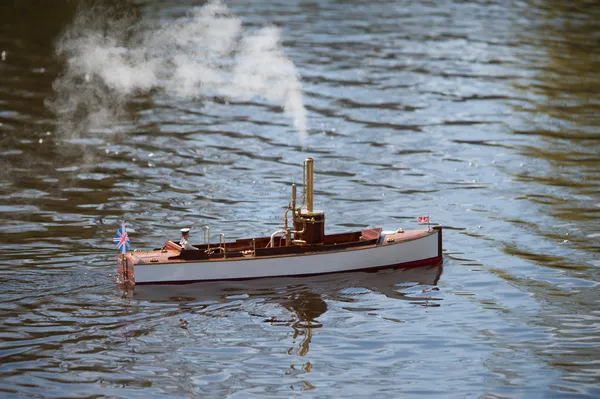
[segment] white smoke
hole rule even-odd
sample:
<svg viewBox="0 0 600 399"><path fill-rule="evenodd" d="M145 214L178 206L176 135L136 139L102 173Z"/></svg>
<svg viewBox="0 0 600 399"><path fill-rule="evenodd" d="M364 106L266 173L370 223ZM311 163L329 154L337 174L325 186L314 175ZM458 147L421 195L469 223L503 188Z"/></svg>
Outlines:
<svg viewBox="0 0 600 399"><path fill-rule="evenodd" d="M58 42L57 53L67 59L65 72L53 82L57 97L47 102L48 107L58 115L60 131L76 137L95 129L111 126L124 112L125 105L134 96L160 90L177 98L196 99L208 96L217 96L238 100L247 100L257 96L282 107L285 113L292 117L303 142L306 132L306 113L303 103L300 79L294 65L281 49L278 28L267 27L254 32L244 32L239 18L231 15L225 4L217 0L192 10L188 15L156 29L149 29L141 23L132 23L126 19L112 19L97 8L79 11L73 24Z"/></svg>

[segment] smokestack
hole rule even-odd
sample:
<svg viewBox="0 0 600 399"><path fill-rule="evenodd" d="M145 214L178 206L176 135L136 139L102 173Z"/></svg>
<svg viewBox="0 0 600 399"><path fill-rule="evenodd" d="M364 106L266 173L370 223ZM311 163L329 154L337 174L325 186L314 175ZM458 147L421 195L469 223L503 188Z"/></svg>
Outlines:
<svg viewBox="0 0 600 399"><path fill-rule="evenodd" d="M311 158L307 158L305 161L306 195L306 209L308 213L313 213L313 176L314 160Z"/></svg>

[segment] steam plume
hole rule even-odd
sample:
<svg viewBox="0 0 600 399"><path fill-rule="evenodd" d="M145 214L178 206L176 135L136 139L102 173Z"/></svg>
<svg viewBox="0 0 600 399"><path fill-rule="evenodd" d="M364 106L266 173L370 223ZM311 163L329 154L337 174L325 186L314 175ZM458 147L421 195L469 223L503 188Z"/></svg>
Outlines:
<svg viewBox="0 0 600 399"><path fill-rule="evenodd" d="M251 33L243 31L240 19L232 15L221 1L215 0L202 7L195 8L186 16L156 29L151 29L127 19L110 17L106 11L95 8L79 11L73 24L58 41L57 52L67 59L65 71L53 84L57 96L46 104L58 116L60 133L78 137L92 130L110 126L120 117L127 102L134 96L160 90L177 98L194 99L216 95L239 101L257 96L282 107L292 118L303 142L306 129L306 113L303 103L300 79L294 65L281 49L278 29L270 26Z"/></svg>

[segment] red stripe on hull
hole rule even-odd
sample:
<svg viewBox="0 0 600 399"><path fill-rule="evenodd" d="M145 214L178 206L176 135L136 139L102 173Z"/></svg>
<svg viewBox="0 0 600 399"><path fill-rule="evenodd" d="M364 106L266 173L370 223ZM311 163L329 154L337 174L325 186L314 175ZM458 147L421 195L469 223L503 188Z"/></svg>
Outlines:
<svg viewBox="0 0 600 399"><path fill-rule="evenodd" d="M404 268L402 269L416 268L443 262L443 258L440 253L440 256L432 258L411 262L381 266L356 269L324 273L316 273L293 275L282 275L264 276L248 278L233 278L214 280L186 280L162 282L153 282L135 283L135 285L158 285L173 284L177 285L184 284L188 284L206 281L237 281L252 280L264 278L274 278L297 277L305 277L319 275L323 275L341 273L374 271L391 268Z"/></svg>

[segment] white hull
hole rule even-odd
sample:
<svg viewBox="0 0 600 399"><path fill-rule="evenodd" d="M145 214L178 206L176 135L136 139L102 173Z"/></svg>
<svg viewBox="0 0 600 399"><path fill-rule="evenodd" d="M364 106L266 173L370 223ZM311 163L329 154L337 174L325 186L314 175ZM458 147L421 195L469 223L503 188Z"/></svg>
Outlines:
<svg viewBox="0 0 600 399"><path fill-rule="evenodd" d="M441 230L434 229L430 234L420 238L384 245L379 245L372 247L340 250L333 252L290 255L256 258L249 257L217 260L189 261L162 263L154 263L132 264L135 284L154 283L175 283L199 281L245 279L287 276L302 276L398 266L417 262L436 261L441 259L440 239Z"/></svg>

